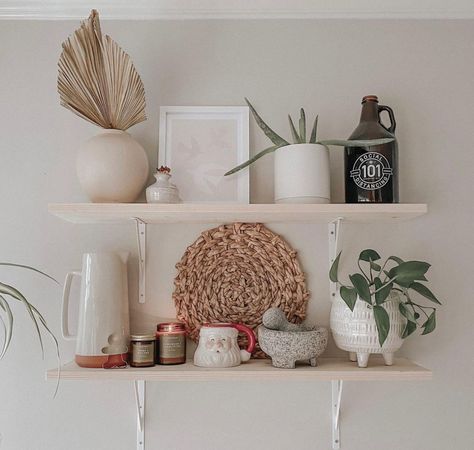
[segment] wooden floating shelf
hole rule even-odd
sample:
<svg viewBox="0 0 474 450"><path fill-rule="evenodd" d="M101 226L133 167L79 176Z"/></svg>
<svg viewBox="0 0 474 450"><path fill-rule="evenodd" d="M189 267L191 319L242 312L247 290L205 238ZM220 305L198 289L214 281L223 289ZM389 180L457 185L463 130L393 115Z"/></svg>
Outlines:
<svg viewBox="0 0 474 450"><path fill-rule="evenodd" d="M124 380L133 381L137 380L152 381L267 381L331 381L335 380L356 381L395 381L414 380L423 381L432 379L432 372L404 358L396 358L393 366L385 366L381 357L371 356L368 368L358 368L356 363L350 362L345 358L321 358L318 367L312 367L308 365L301 365L294 369L280 369L274 368L269 360L252 360L237 367L222 369L199 368L188 362L182 365L166 366L157 366L149 368L106 369L91 369L81 368L72 362L61 367L61 380ZM55 380L59 377L57 369L47 370L46 376L47 380Z"/></svg>
<svg viewBox="0 0 474 450"><path fill-rule="evenodd" d="M249 222L276 223L274 222L328 223L340 218L350 222L360 222L364 223L409 220L427 213L427 204L219 204L206 203L158 204L134 203L130 204L112 203L105 204L93 203L73 203L71 204L50 204L48 208L50 213L64 220L74 223L118 223L130 221L137 218L148 224L159 223L216 223Z"/></svg>

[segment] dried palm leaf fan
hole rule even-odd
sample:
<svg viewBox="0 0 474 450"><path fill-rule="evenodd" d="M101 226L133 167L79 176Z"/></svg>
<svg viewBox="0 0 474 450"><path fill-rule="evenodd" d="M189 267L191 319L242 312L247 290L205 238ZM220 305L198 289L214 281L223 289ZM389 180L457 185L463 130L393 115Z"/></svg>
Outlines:
<svg viewBox="0 0 474 450"><path fill-rule="evenodd" d="M108 36L103 37L101 31L98 12L93 9L88 19L82 22L81 26L62 44L63 50L59 60L58 88L61 105L83 118L94 124L106 129L126 130L136 124L146 120L145 109L145 93L143 84L139 75L135 69L128 54L123 51L116 42Z"/></svg>
<svg viewBox="0 0 474 450"><path fill-rule="evenodd" d="M134 125L145 120L145 94L143 84L128 55L108 36L102 36L98 12L93 9L89 17L62 45L63 49L59 61L58 87L61 105L88 121L102 128L102 132L82 144L78 152L76 167L80 184L91 201L104 203L119 202L129 203L136 200L142 191L147 179L149 168L147 155L142 146L125 131Z"/></svg>

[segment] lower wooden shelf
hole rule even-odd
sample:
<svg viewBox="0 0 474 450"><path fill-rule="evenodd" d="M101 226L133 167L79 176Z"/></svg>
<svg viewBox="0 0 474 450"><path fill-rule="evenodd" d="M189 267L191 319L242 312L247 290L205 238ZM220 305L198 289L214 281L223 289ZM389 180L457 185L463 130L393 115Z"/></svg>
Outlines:
<svg viewBox="0 0 474 450"><path fill-rule="evenodd" d="M405 358L396 358L393 366L385 366L382 359L372 355L367 368L358 368L356 363L349 361L345 358L320 358L318 367L312 367L303 364L295 369L282 369L274 368L269 360L252 360L237 367L221 369L195 367L190 360L186 364L171 366L157 366L149 368L106 369L92 369L82 368L71 362L61 367L61 380L125 380L132 381L136 380L153 381L238 381L244 380L255 381L265 381L269 380L282 381L331 381L335 380L354 381L377 381L430 380L433 374L430 370L416 364ZM59 377L57 369L47 370L46 379L55 380Z"/></svg>

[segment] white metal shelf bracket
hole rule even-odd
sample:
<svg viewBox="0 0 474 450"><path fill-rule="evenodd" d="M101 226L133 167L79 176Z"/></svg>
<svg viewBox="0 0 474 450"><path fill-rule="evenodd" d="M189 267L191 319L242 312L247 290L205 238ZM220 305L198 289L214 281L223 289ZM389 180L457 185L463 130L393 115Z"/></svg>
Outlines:
<svg viewBox="0 0 474 450"><path fill-rule="evenodd" d="M146 246L147 228L147 224L142 220L138 218L134 218L136 225L136 231L138 251L139 267L139 303L145 303L146 283Z"/></svg>
<svg viewBox="0 0 474 450"><path fill-rule="evenodd" d="M342 393L343 381L341 380L334 380L331 382L332 388L332 402L331 406L332 424L332 448L335 450L340 448L340 410ZM330 267L336 258L340 250L340 245L342 241L342 231L343 217L338 217L337 219L328 224L329 266ZM330 298L333 302L337 292L337 283L330 281L329 289L330 291Z"/></svg>
<svg viewBox="0 0 474 450"><path fill-rule="evenodd" d="M340 410L342 394L343 382L342 380L334 380L331 382L332 386L332 404L331 408L332 412L332 449L336 450L340 448Z"/></svg>
<svg viewBox="0 0 474 450"><path fill-rule="evenodd" d="M134 383L134 387L136 403L137 413L137 450L145 450L145 385L146 381L142 380L135 380Z"/></svg>

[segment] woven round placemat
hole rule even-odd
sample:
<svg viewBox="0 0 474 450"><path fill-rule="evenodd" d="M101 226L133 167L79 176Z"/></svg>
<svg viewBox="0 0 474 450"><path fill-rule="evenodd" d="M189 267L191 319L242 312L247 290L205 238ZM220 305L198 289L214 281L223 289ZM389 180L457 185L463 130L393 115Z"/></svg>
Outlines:
<svg viewBox="0 0 474 450"><path fill-rule="evenodd" d="M255 330L261 323L264 312L271 307L280 307L292 323L300 323L305 317L309 293L306 288L304 275L296 257L296 252L279 236L261 224L235 223L220 226L203 232L197 240L187 248L181 260L176 266L178 273L174 281L175 289L173 296L177 311L177 318L186 324L188 334L193 340L197 341L201 324L208 322L231 322L242 323ZM257 352L256 356L263 356L263 352Z"/></svg>

